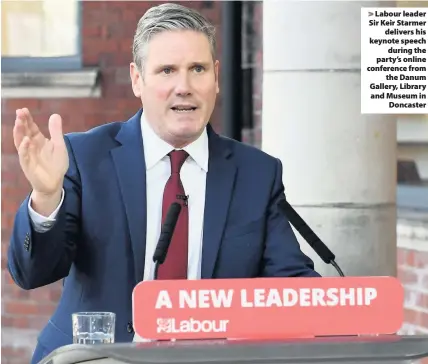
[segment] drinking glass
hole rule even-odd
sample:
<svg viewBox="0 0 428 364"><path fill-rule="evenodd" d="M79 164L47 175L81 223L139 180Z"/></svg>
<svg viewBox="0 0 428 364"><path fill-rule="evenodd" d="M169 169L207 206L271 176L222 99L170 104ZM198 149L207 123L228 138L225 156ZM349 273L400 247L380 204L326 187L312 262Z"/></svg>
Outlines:
<svg viewBox="0 0 428 364"><path fill-rule="evenodd" d="M72 314L73 339L73 343L80 344L105 344L114 343L115 337L115 324L116 314L109 312L80 312Z"/></svg>

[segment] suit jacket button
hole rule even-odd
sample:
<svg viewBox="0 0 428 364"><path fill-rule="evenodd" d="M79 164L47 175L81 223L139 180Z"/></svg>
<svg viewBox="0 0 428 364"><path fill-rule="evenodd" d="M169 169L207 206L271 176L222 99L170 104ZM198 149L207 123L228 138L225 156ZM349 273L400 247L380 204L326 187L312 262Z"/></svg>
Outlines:
<svg viewBox="0 0 428 364"><path fill-rule="evenodd" d="M127 327L127 331L128 333L132 333L134 332L132 322L128 322Z"/></svg>

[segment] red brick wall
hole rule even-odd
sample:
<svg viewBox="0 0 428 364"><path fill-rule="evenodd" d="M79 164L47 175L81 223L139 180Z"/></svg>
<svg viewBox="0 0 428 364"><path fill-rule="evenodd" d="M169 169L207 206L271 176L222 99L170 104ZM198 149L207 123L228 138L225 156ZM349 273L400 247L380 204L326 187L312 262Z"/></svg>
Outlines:
<svg viewBox="0 0 428 364"><path fill-rule="evenodd" d="M126 1L83 1L82 37L84 66L100 67L102 80L102 98L80 99L2 99L2 106L2 302L2 363L9 364L27 363L34 347L37 333L44 326L54 309L61 294L61 282L32 291L21 290L12 282L6 268L6 254L15 212L29 190L29 186L20 170L15 148L13 144L12 132L16 108L27 107L44 131L47 131L47 120L52 113L58 113L62 116L64 124L64 132L81 131L110 121L127 119L135 113L140 106L140 101L133 96L129 78L129 63L132 57L131 48L134 31L138 20L149 7L156 5L156 2ZM201 10L214 24L219 25L220 19L220 2L211 2L193 1L181 3ZM213 124L219 124L216 116Z"/></svg>
<svg viewBox="0 0 428 364"><path fill-rule="evenodd" d="M428 251L418 251L417 248L403 248L399 247L397 256L398 258L398 277L402 283L405 289L404 316L405 322L402 329L402 333L411 335L416 334L428 334ZM428 245L428 237L422 244Z"/></svg>

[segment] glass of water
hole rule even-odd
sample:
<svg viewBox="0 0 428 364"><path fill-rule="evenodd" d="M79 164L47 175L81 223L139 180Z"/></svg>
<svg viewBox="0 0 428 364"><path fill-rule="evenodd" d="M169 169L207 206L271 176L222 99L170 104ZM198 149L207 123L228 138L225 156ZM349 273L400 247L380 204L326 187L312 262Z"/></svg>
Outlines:
<svg viewBox="0 0 428 364"><path fill-rule="evenodd" d="M80 312L72 314L73 339L73 343L78 344L105 344L114 343L115 337L115 324L116 314L109 312Z"/></svg>

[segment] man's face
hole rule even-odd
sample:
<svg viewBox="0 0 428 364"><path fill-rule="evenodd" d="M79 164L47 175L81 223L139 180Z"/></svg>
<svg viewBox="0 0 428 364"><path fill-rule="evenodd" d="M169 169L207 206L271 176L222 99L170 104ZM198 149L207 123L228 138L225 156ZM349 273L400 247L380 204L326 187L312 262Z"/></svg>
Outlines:
<svg viewBox="0 0 428 364"><path fill-rule="evenodd" d="M176 147L181 147L197 139L209 121L215 105L216 96L219 91L218 80L218 61L214 62L212 56L208 39L203 33L185 30L181 31L167 31L159 33L152 38L147 47L146 56L144 61L142 75L137 70L136 65L132 63L130 68L133 90L136 97L140 97L146 118L158 135L166 141Z"/></svg>

